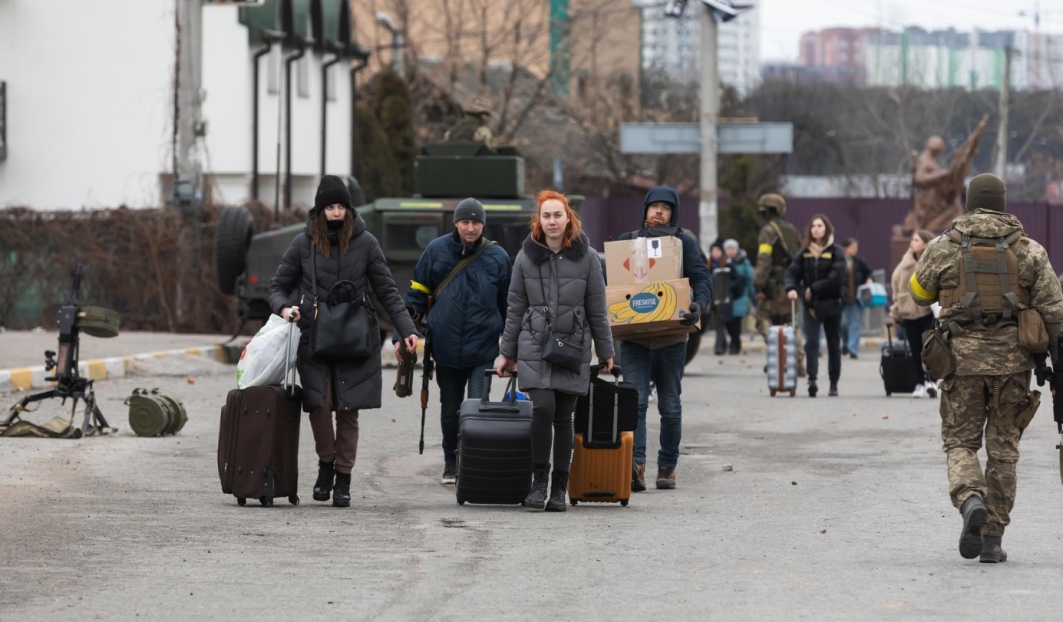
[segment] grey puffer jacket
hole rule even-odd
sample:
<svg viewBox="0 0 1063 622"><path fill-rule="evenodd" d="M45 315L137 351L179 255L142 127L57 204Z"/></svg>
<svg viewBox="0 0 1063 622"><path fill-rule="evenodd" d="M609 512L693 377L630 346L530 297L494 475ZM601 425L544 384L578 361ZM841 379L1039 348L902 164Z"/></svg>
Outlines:
<svg viewBox="0 0 1063 622"><path fill-rule="evenodd" d="M320 359L310 355L309 336L313 309L312 305L311 254L316 254L317 292L319 300L325 299L333 285L342 280L351 280L358 292L370 292L376 296L403 338L417 333L393 279L377 239L366 230L366 222L354 211L355 224L346 254L341 257L337 231L329 233L330 255L327 259L313 243L309 232L310 218L305 231L296 236L285 253L271 283L270 304L273 313L280 315L283 308L288 306L290 292L298 287L300 294L300 318L298 325L301 331L297 365L303 390L303 408L308 412L323 406L327 381L330 375L336 401L331 407L337 411L380 408L382 386L381 358L378 352L363 360L337 361ZM370 337L375 349L380 348L380 335L377 329Z"/></svg>
<svg viewBox="0 0 1063 622"><path fill-rule="evenodd" d="M518 361L518 381L520 390L537 389L551 389L574 394L586 394L588 390L592 342L597 355L602 358L614 358L614 348L607 316L604 279L599 258L584 234L579 240L555 254L543 243L530 236L525 240L515 260L509 291L507 320L502 339L501 355ZM542 359L549 331L545 311L548 305L554 333L561 339L583 344L583 367L579 374L550 365Z"/></svg>

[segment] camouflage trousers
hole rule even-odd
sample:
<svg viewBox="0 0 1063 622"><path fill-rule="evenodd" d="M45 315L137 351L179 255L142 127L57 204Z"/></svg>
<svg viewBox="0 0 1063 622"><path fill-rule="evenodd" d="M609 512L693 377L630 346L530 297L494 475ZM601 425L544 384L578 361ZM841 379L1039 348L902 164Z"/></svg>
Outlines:
<svg viewBox="0 0 1063 622"><path fill-rule="evenodd" d="M1021 401L1027 394L1031 376L1029 371L1018 374L998 376L954 376L943 381L940 409L943 447L946 454L950 497L955 507L960 508L965 500L973 494L979 495L988 510L988 520L982 531L983 536L1002 536L1010 520L1010 512L1014 504L1016 492L1016 465L1019 458L1018 446L1023 430L1013 425L990 425L988 421L989 409L997 406L1006 408ZM982 445L983 433L987 455L986 469L982 470L977 453Z"/></svg>

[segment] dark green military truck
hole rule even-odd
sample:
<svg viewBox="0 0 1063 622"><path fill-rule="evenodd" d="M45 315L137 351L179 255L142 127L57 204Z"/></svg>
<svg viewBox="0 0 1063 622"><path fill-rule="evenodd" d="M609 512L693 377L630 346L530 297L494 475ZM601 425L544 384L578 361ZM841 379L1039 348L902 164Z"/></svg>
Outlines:
<svg viewBox="0 0 1063 622"><path fill-rule="evenodd" d="M524 159L512 148L488 149L478 142L428 143L416 162L416 195L409 198L382 198L357 208L371 233L379 240L395 281L404 297L417 260L432 240L454 229L452 215L457 202L467 197L475 197L483 203L488 215L484 234L507 250L512 261L529 231L529 223L535 207L535 197L524 192ZM254 233L250 213L245 208L228 208L220 214L216 235L216 264L220 290L237 297L240 320L266 320L270 314L268 295L271 279L290 243L304 228L303 223L260 233ZM377 311L382 330L391 331L391 321L384 312ZM569 197L577 213L583 197Z"/></svg>

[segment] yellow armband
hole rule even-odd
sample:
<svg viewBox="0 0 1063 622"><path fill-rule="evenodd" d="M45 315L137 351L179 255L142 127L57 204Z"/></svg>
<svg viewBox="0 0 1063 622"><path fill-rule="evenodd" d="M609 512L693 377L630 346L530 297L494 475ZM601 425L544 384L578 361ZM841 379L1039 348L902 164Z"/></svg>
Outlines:
<svg viewBox="0 0 1063 622"><path fill-rule="evenodd" d="M938 298L936 294L923 288L919 282L915 273L913 273L909 283L910 290L914 297L923 302L932 302Z"/></svg>

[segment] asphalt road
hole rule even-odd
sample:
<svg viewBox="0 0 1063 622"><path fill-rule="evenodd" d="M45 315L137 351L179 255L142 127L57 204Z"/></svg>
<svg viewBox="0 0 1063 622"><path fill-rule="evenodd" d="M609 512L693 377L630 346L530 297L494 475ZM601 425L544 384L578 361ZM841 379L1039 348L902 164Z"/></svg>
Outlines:
<svg viewBox="0 0 1063 622"><path fill-rule="evenodd" d="M234 368L188 356L147 361L134 376L98 383L101 407L122 430L117 436L77 440L0 439L0 619L24 622L65 618L180 620L342 619L347 620L916 620L1057 619L1063 564L1063 536L1057 525L1063 509L1049 403L1044 406L1023 440L1019 497L1005 542L1011 560L995 567L964 560L956 553L960 519L949 503L935 401L884 397L873 352L844 364L841 398L768 398L763 384L761 355L717 359L703 350L684 381L685 424L677 491L636 494L629 507L581 505L563 514L543 514L514 507L456 506L451 488L439 484L438 424L428 426L430 451L417 455L418 404L385 391L383 410L365 412L349 510L311 501L316 462L309 424L302 424L302 506L241 507L220 492L215 461L219 409L234 380ZM137 386L166 386L186 401L191 421L177 438L143 439L130 435L121 399ZM651 440L658 431L651 405ZM57 404L37 419L61 413ZM19 395L0 395L5 406Z"/></svg>

